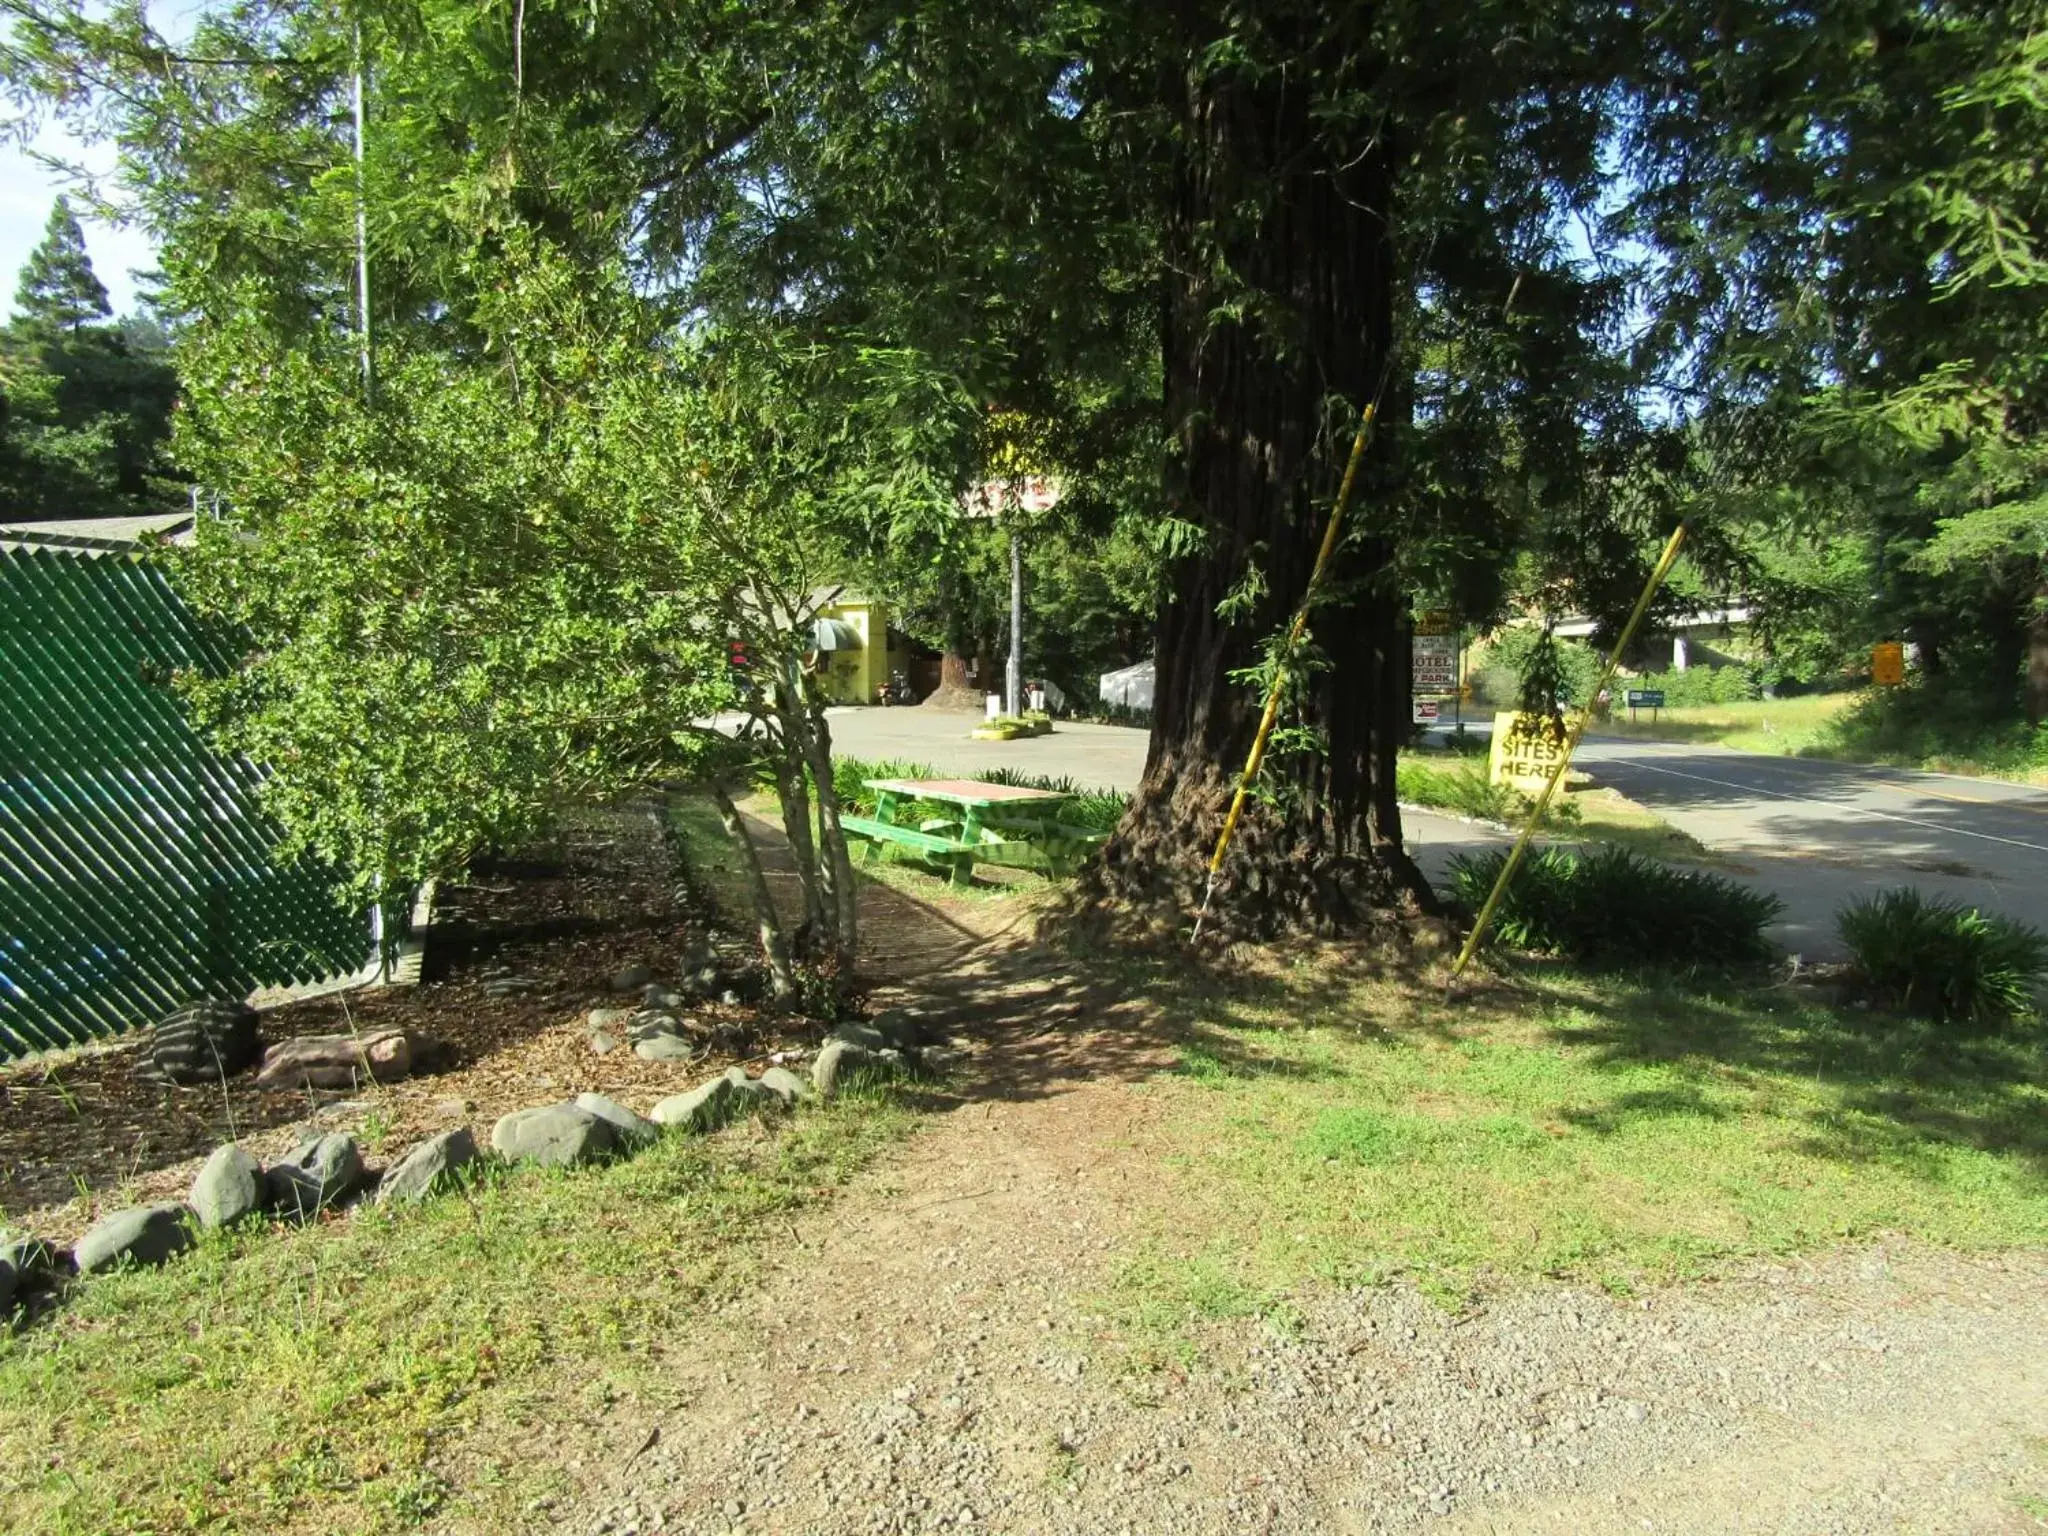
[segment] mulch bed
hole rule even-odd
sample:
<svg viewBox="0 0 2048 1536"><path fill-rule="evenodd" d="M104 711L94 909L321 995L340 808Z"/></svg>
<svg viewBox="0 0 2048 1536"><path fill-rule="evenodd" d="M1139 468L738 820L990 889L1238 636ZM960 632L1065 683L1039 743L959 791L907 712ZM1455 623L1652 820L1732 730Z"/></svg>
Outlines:
<svg viewBox="0 0 2048 1536"><path fill-rule="evenodd" d="M262 1015L264 1040L396 1027L435 1043L425 1068L404 1081L343 1092L258 1090L250 1072L202 1087L169 1086L149 1073L141 1035L120 1045L0 1069L0 1210L10 1223L58 1241L73 1237L104 1211L140 1201L183 1197L199 1162L220 1143L235 1139L264 1160L283 1155L307 1133L337 1131L356 1135L372 1165L389 1162L419 1139L463 1123L485 1138L494 1119L508 1111L596 1090L642 1110L737 1060L756 1058L807 1037L803 1020L765 1020L745 1003L693 1006L687 1011L710 1030L717 1047L695 1064L647 1063L623 1045L601 1057L591 1048L582 1016L591 1006L637 1003L607 995L608 979L630 964L646 964L663 981L674 981L691 938L709 938L730 970L750 963L744 937L721 932L677 884L651 814L633 806L582 817L555 842L519 858L478 865L467 886L442 887L428 941L421 985L357 990L279 1007ZM492 996L486 985L511 974L533 983L522 995Z"/></svg>

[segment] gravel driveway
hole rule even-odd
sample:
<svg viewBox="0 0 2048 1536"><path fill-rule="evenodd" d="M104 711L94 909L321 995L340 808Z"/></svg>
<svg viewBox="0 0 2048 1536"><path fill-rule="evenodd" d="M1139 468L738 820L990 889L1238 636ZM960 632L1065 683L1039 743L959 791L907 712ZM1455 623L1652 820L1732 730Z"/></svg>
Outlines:
<svg viewBox="0 0 2048 1536"><path fill-rule="evenodd" d="M784 1267L695 1352L663 1414L610 1426L616 1473L575 1507L548 1510L547 1527L631 1536L651 1531L1136 1533L1441 1531L1989 1532L2042 1530L2048 1497L2048 1266L2039 1254L1968 1258L1885 1240L1634 1299L1557 1283L1509 1287L1455 1314L1403 1284L1313 1294L1283 1317L1203 1323L1185 1354L1136 1351L1101 1307L1159 1211L1151 1128L1172 1107L1162 1042L1066 975L1043 969L1020 978L963 974L982 1019L928 1132L800 1232Z"/></svg>

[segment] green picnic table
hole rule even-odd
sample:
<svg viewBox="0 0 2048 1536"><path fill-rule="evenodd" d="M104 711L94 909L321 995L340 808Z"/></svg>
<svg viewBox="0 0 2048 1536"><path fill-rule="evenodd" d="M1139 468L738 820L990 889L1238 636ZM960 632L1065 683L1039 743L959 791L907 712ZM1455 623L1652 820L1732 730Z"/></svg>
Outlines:
<svg viewBox="0 0 2048 1536"><path fill-rule="evenodd" d="M976 863L1036 869L1055 877L1073 872L1105 835L1061 821L1061 814L1075 797L1068 793L958 779L877 779L866 783L877 794L873 817L841 815L842 828L862 841L863 861L890 849L945 870L954 884L967 882Z"/></svg>

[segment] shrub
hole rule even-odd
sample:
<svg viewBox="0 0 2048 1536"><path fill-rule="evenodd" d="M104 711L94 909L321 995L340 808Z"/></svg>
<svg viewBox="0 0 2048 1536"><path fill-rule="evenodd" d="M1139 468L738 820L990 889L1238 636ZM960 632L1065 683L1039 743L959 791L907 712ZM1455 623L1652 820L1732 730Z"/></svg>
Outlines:
<svg viewBox="0 0 2048 1536"><path fill-rule="evenodd" d="M1435 753L1436 761L1406 755L1397 760L1397 797L1404 802L1498 823L1517 824L1528 816L1534 801L1511 786L1490 782L1487 764L1467 756ZM1580 809L1567 796L1555 797L1545 817L1544 826L1572 825L1580 822Z"/></svg>
<svg viewBox="0 0 2048 1536"><path fill-rule="evenodd" d="M1668 707L1737 703L1755 700L1762 696L1763 680L1757 669L1746 665L1733 664L1718 666L1705 665L1690 667L1684 671L1664 671L1617 679L1614 685L1614 709L1624 711L1625 689L1663 691Z"/></svg>
<svg viewBox="0 0 2048 1536"><path fill-rule="evenodd" d="M904 760L868 760L847 756L834 758L833 767L834 788L841 806L855 815L871 815L875 807L876 793L866 787L868 780L889 778L908 779L924 779L941 777L930 765Z"/></svg>
<svg viewBox="0 0 2048 1536"><path fill-rule="evenodd" d="M2034 1014L2034 989L2048 969L2048 935L2018 922L1902 887L1847 906L1837 916L1837 927L1860 977L1879 1002L1942 1022L1989 1030Z"/></svg>
<svg viewBox="0 0 2048 1536"><path fill-rule="evenodd" d="M1615 846L1587 852L1553 848L1526 858L1504 894L1495 917L1495 932L1510 946L1600 965L1727 966L1761 962L1771 954L1762 930L1783 908L1778 898L1712 873L1671 867ZM1506 860L1504 849L1453 858L1450 869L1450 897L1470 918L1478 912Z"/></svg>
<svg viewBox="0 0 2048 1536"><path fill-rule="evenodd" d="M1447 758L1442 766L1404 756L1396 761L1397 797L1407 803L1442 809L1483 820L1506 821L1514 817L1523 798L1507 785L1490 783L1484 764L1464 758Z"/></svg>
<svg viewBox="0 0 2048 1536"><path fill-rule="evenodd" d="M1047 790L1074 795L1061 816L1066 823L1094 831L1111 832L1129 805L1129 796L1115 791L1085 790L1073 779L1002 767L974 775L979 782ZM883 778L913 779L948 777L930 766L913 762L867 760L849 756L834 758L834 778L843 804L853 807L857 814L872 814L875 795L865 788L865 781ZM936 815L950 809L935 803L923 808Z"/></svg>
<svg viewBox="0 0 2048 1536"><path fill-rule="evenodd" d="M1476 659L1471 678L1476 698L1499 708L1516 709L1522 694L1523 679L1531 668L1544 633L1534 626L1518 625L1504 628L1493 637ZM1555 640L1552 660L1559 670L1560 691L1569 705L1583 705L1589 701L1603 660L1589 646L1574 640Z"/></svg>

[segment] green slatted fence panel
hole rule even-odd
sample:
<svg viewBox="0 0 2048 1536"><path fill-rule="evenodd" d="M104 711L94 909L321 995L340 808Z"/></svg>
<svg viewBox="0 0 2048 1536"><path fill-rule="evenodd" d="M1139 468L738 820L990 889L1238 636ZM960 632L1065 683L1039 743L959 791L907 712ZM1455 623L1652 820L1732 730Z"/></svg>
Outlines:
<svg viewBox="0 0 2048 1536"><path fill-rule="evenodd" d="M260 811L258 770L209 751L167 681L179 668L219 666L222 659L157 566L123 555L31 547L0 549L0 1057L82 1042L143 1025L197 994L233 994L355 972L371 953L369 918L337 903L326 871L282 864L271 854L280 830Z"/></svg>

